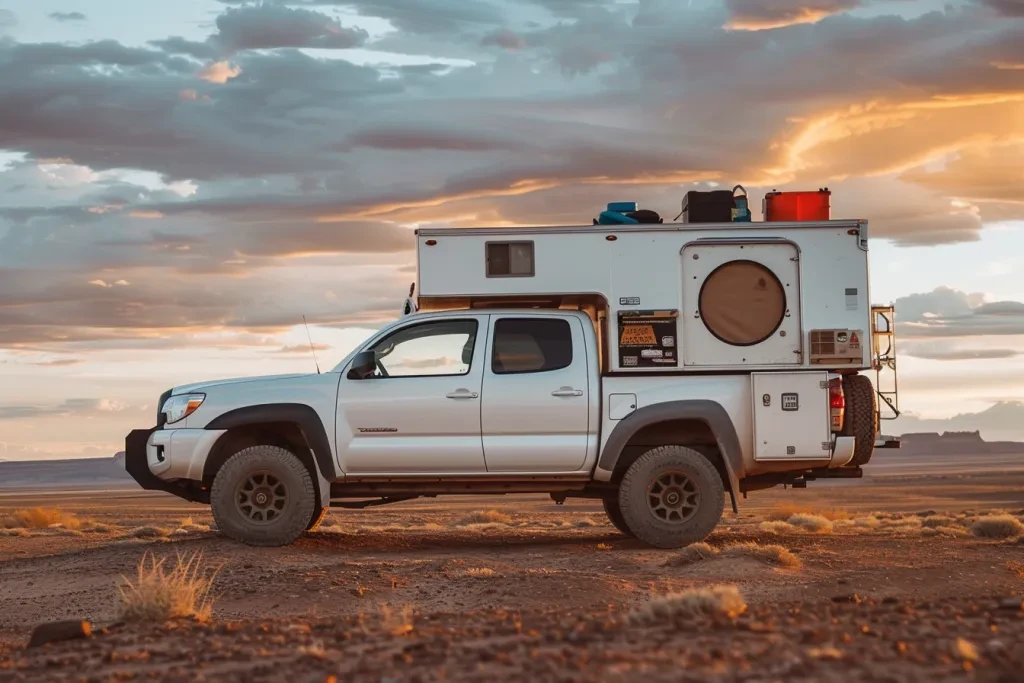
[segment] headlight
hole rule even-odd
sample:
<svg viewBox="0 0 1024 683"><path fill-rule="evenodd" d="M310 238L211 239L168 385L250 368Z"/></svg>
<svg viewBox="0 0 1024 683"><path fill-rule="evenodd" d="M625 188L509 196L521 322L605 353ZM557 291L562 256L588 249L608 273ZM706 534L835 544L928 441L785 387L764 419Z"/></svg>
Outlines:
<svg viewBox="0 0 1024 683"><path fill-rule="evenodd" d="M182 394L184 395L173 396L164 402L160 412L166 415L166 424L171 424L179 421L185 418L191 414L201 405L205 398L205 394Z"/></svg>

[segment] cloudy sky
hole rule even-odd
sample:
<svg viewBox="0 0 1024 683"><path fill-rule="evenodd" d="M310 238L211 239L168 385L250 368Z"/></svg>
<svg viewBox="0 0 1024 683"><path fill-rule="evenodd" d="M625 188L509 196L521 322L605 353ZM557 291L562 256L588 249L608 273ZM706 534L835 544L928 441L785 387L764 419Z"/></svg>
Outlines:
<svg viewBox="0 0 1024 683"><path fill-rule="evenodd" d="M130 428L151 425L159 393L171 385L211 378L313 370L300 316L308 318L322 366L330 366L381 322L394 317L414 275L413 227L588 222L609 200L635 200L672 218L686 190L743 183L758 203L766 189L833 189L833 215L871 220L872 299L898 302L903 407L929 422L906 420L904 427L978 424L988 436L1024 438L1024 407L1004 404L1024 397L1024 0L302 0L256 3L227 0L9 0L0 11L0 459L112 454Z"/></svg>

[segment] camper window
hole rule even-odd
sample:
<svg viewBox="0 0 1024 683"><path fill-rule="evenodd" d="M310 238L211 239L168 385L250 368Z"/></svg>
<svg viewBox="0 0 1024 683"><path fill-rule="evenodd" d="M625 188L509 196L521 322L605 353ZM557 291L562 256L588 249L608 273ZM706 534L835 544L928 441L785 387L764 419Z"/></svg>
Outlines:
<svg viewBox="0 0 1024 683"><path fill-rule="evenodd" d="M722 264L707 277L699 293L699 314L708 330L719 340L734 346L751 346L762 342L772 336L782 323L787 311L784 287L776 275L766 266L750 260L736 260Z"/></svg>
<svg viewBox="0 0 1024 683"><path fill-rule="evenodd" d="M530 241L486 242L486 277L532 277L534 273L534 243Z"/></svg>

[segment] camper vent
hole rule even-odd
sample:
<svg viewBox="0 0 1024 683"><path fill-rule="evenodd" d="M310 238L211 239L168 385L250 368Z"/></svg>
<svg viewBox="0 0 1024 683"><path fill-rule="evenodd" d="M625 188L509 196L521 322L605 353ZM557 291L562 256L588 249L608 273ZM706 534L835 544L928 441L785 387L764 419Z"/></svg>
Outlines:
<svg viewBox="0 0 1024 683"><path fill-rule="evenodd" d="M486 242L486 277L531 277L535 275L534 258L534 243L530 241L510 241L506 242Z"/></svg>
<svg viewBox="0 0 1024 683"><path fill-rule="evenodd" d="M810 364L854 364L863 361L863 353L861 342L863 335L861 330L835 329L826 330L810 330Z"/></svg>

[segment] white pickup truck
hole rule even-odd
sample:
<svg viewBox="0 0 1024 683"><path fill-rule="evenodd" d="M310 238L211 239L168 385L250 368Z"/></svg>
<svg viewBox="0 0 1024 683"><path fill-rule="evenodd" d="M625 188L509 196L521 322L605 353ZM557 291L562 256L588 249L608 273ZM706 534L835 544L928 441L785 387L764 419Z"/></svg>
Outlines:
<svg viewBox="0 0 1024 683"><path fill-rule="evenodd" d="M858 478L878 439L878 405L873 383L859 371L887 364L877 340L891 336L891 321L867 305L866 222L604 225L547 228L419 230L418 243L420 293L410 312L375 333L327 373L220 380L172 388L160 398L156 427L132 431L126 438L126 468L141 486L211 505L218 528L229 537L253 545L286 545L316 527L330 507L363 507L443 494L549 493L559 503L572 496L601 499L610 520L621 531L659 548L676 548L705 538L720 520L727 492L735 511L741 494L786 483L800 487L817 478ZM875 316L890 322L879 331Z"/></svg>

